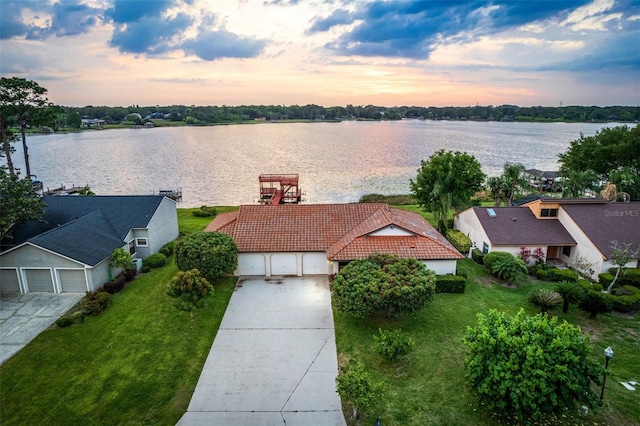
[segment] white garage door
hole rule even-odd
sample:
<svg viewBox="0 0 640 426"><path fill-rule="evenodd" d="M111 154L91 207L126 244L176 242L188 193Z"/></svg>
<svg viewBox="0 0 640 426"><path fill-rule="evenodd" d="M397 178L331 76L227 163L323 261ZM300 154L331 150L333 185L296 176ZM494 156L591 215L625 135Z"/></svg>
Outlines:
<svg viewBox="0 0 640 426"><path fill-rule="evenodd" d="M305 253L302 259L303 269L303 275L316 274L328 274L328 267L326 255L325 253Z"/></svg>
<svg viewBox="0 0 640 426"><path fill-rule="evenodd" d="M74 292L79 293L87 292L87 288L85 275L84 270L58 270L62 292Z"/></svg>
<svg viewBox="0 0 640 426"><path fill-rule="evenodd" d="M24 272L26 279L29 292L54 292L53 282L52 280L51 269L25 269Z"/></svg>
<svg viewBox="0 0 640 426"><path fill-rule="evenodd" d="M261 254L239 254L238 259L238 274L241 275L262 276L266 275L265 257Z"/></svg>
<svg viewBox="0 0 640 426"><path fill-rule="evenodd" d="M297 275L297 268L296 255L288 253L276 253L271 255L271 275Z"/></svg>
<svg viewBox="0 0 640 426"><path fill-rule="evenodd" d="M19 293L20 291L19 283L18 278L17 269L0 269L0 292L7 293L11 292L15 292Z"/></svg>

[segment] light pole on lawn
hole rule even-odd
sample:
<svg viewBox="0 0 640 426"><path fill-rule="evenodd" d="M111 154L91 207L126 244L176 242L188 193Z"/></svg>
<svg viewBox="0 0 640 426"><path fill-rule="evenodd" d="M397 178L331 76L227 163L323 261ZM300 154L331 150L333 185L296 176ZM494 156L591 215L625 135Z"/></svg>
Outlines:
<svg viewBox="0 0 640 426"><path fill-rule="evenodd" d="M604 392L607 373L606 369L608 368L608 364L613 355L613 351L611 347L607 347L604 351L605 360L605 370L603 378L603 382L602 387L600 399L602 400L603 398Z"/></svg>

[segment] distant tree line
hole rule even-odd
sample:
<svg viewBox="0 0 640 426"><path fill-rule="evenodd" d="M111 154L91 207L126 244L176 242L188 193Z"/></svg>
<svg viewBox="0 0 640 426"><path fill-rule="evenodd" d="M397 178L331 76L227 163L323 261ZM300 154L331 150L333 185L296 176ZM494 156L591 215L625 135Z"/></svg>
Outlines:
<svg viewBox="0 0 640 426"><path fill-rule="evenodd" d="M404 118L415 119L448 120L505 121L574 122L635 122L640 120L640 106L614 106L600 107L596 106L534 107L519 107L514 105L457 107L421 107L415 106L387 107L370 105L357 107L353 105L325 107L313 104L303 105L288 105L196 106L173 105L169 106L143 106L133 105L126 107L92 106L78 107L62 107L62 114L57 121L60 126L79 127L82 118L95 118L104 120L109 124L114 124L133 121L132 116L138 114L144 119L158 113L172 121L182 121L194 125L201 125L259 120L273 121L284 120L399 120Z"/></svg>

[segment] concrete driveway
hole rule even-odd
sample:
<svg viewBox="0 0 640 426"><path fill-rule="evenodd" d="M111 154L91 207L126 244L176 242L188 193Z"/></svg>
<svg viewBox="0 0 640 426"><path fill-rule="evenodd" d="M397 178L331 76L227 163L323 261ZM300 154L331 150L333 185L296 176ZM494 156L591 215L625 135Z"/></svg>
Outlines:
<svg viewBox="0 0 640 426"><path fill-rule="evenodd" d="M46 293L0 293L0 365L6 361L47 328L84 297L85 293L64 293L60 294Z"/></svg>
<svg viewBox="0 0 640 426"><path fill-rule="evenodd" d="M313 277L241 279L231 299L187 411L178 423L179 426L207 425L346 425L339 397L335 390L335 379L338 373L334 328L328 280L326 276Z"/></svg>

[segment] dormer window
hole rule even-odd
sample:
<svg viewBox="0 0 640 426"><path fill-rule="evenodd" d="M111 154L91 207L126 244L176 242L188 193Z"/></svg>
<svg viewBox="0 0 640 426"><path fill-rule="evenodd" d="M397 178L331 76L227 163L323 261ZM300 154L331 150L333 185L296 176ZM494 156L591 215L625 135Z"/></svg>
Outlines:
<svg viewBox="0 0 640 426"><path fill-rule="evenodd" d="M542 208L540 213L540 217L544 217L546 218L553 217L557 217L558 215L558 209L556 208Z"/></svg>

